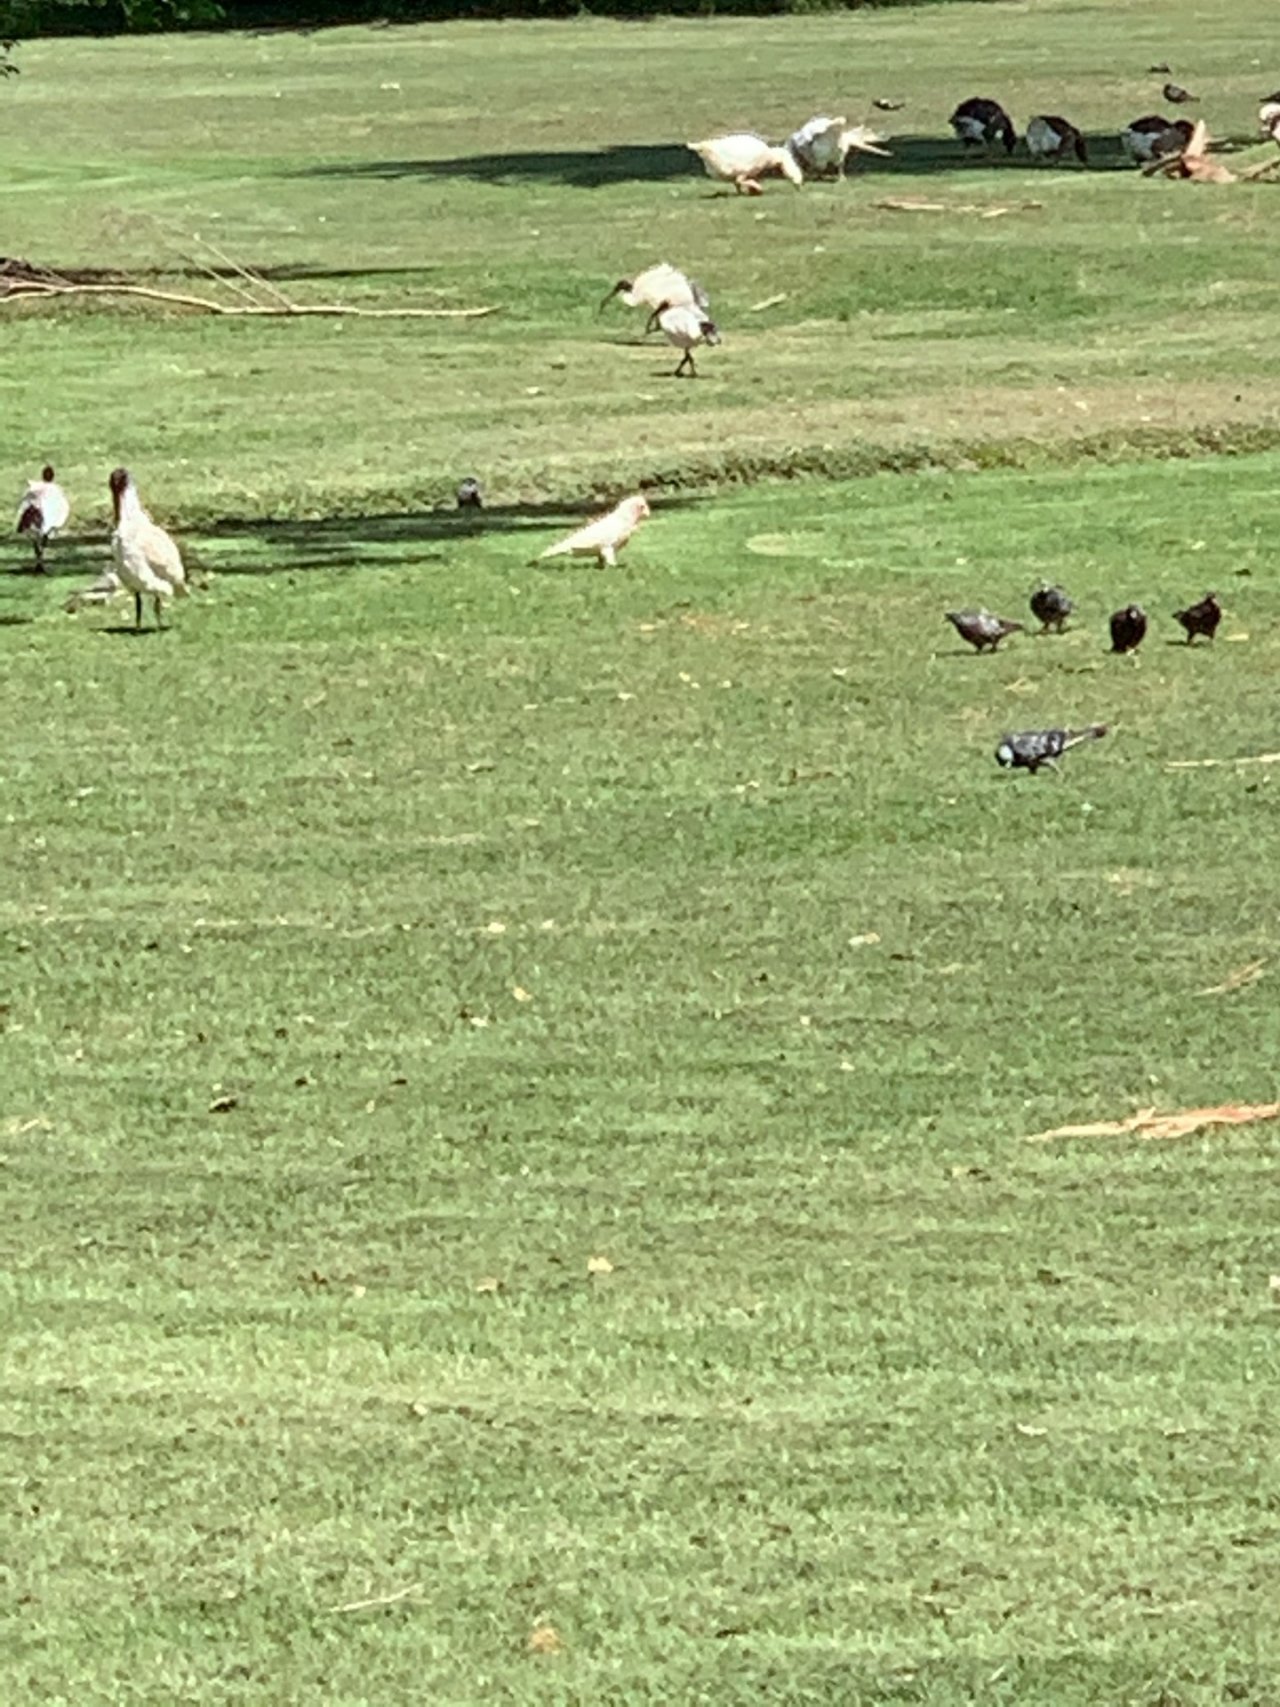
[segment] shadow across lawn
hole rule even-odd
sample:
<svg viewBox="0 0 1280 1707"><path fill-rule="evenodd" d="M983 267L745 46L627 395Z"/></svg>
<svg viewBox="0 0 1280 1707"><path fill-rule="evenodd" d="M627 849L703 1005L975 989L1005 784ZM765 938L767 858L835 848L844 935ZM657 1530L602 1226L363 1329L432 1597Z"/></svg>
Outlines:
<svg viewBox="0 0 1280 1707"><path fill-rule="evenodd" d="M416 178L436 180L461 179L494 184L548 183L577 188L595 188L635 181L664 181L692 175L700 170L694 158L681 143L663 144L623 144L604 148L477 155L437 160L398 160L340 163L306 168L296 175L381 180Z"/></svg>

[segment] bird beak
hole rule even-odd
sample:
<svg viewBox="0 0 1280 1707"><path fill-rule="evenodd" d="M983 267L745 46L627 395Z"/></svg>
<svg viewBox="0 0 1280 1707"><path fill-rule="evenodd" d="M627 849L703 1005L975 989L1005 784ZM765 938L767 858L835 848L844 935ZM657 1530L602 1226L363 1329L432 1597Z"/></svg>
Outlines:
<svg viewBox="0 0 1280 1707"><path fill-rule="evenodd" d="M621 286L616 283L602 300L597 310L597 314L601 314L609 304L620 292Z"/></svg>

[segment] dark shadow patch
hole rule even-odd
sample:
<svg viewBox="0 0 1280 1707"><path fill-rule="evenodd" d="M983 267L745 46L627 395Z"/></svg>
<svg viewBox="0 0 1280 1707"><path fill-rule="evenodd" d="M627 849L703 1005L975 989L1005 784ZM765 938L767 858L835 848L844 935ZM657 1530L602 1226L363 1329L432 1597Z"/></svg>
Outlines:
<svg viewBox="0 0 1280 1707"><path fill-rule="evenodd" d="M341 163L304 168L296 176L388 180L419 178L430 180L461 179L490 184L556 184L578 188L596 188L637 181L658 182L700 174L701 168L693 155L682 144L623 144L597 150L538 151L478 155L439 160L403 160Z"/></svg>

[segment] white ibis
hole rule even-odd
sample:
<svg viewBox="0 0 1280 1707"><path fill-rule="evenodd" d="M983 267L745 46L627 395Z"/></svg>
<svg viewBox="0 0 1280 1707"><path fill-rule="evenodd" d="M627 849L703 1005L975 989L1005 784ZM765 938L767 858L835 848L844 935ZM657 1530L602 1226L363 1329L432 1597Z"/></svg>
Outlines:
<svg viewBox="0 0 1280 1707"><path fill-rule="evenodd" d="M649 505L643 496L635 495L625 499L606 515L595 519L564 539L549 547L540 554L541 560L563 555L586 555L596 557L601 566L615 566L617 553L624 546L640 524L650 513Z"/></svg>
<svg viewBox="0 0 1280 1707"><path fill-rule="evenodd" d="M789 137L787 147L806 174L814 177L841 176L847 156L853 150L887 157L889 151L877 145L882 139L866 125L849 127L844 117L817 116L809 120Z"/></svg>
<svg viewBox="0 0 1280 1707"><path fill-rule="evenodd" d="M1087 164L1087 146L1081 131L1066 119L1056 115L1038 115L1029 120L1025 133L1027 149L1033 159L1060 162L1073 152L1081 164Z"/></svg>
<svg viewBox="0 0 1280 1707"><path fill-rule="evenodd" d="M154 522L142 505L132 477L126 468L118 467L111 474L109 483L115 524L111 542L118 583L133 593L135 608L135 629L141 629L143 595L153 598L157 628L162 627L161 614L163 599L173 595L185 595L187 591L185 571L177 545L168 533Z"/></svg>
<svg viewBox="0 0 1280 1707"><path fill-rule="evenodd" d="M629 308L643 306L652 311L665 304L693 307L704 310L710 307L710 300L702 285L665 261L647 268L631 277L618 280L602 301L600 312L617 296Z"/></svg>
<svg viewBox="0 0 1280 1707"><path fill-rule="evenodd" d="M687 147L700 157L709 176L734 184L738 192L755 195L762 194L759 178L767 172L780 171L797 189L803 185L803 174L800 165L786 146L773 146L754 133L732 133L696 142L688 142Z"/></svg>
<svg viewBox="0 0 1280 1707"><path fill-rule="evenodd" d="M654 310L646 327L646 333L659 327L670 345L683 351L682 359L674 372L674 377L697 377L692 351L699 345L715 346L721 342L718 328L700 309L690 306L665 303Z"/></svg>
<svg viewBox="0 0 1280 1707"><path fill-rule="evenodd" d="M56 481L54 467L45 464L38 480L34 479L29 482L18 506L16 527L17 533L28 535L32 541L35 557L34 567L36 574L45 572L45 548L50 537L65 526L70 514L69 500Z"/></svg>

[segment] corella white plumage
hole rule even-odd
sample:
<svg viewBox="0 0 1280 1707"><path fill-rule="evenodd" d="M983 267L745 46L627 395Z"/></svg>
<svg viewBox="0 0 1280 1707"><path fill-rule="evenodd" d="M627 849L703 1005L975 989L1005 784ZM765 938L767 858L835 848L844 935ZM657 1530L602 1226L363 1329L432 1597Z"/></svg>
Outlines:
<svg viewBox="0 0 1280 1707"><path fill-rule="evenodd" d="M629 308L643 306L653 311L665 304L693 307L704 310L710 307L710 299L701 285L667 262L660 262L628 278L619 279L600 304L600 312L617 296Z"/></svg>
<svg viewBox="0 0 1280 1707"><path fill-rule="evenodd" d="M549 547L540 554L541 560L563 555L584 555L596 557L602 567L616 565L617 554L651 511L644 496L634 495L623 500L609 513L592 521L566 538Z"/></svg>
<svg viewBox="0 0 1280 1707"><path fill-rule="evenodd" d="M754 133L733 133L686 144L688 148L700 157L709 176L734 184L739 194L762 194L759 178L767 172L778 171L799 189L803 184L803 174L800 165L788 147L772 145Z"/></svg>
<svg viewBox="0 0 1280 1707"><path fill-rule="evenodd" d="M849 152L853 150L884 156L890 152L878 145L882 139L868 127L863 125L849 127L845 117L816 116L808 121L790 136L786 146L808 177L841 176Z"/></svg>
<svg viewBox="0 0 1280 1707"><path fill-rule="evenodd" d="M656 308L646 327L646 332L659 328L672 346L683 351L682 359L674 372L674 377L697 377L692 351L700 344L715 346L721 342L718 328L699 308L665 303Z"/></svg>
<svg viewBox="0 0 1280 1707"><path fill-rule="evenodd" d="M142 505L132 477L126 468L118 467L111 474L109 483L115 524L111 542L118 583L134 594L135 628L141 629L143 596L153 598L157 629L162 627L161 614L163 600L174 595L185 596L188 590L181 555L172 537L154 522Z"/></svg>
<svg viewBox="0 0 1280 1707"><path fill-rule="evenodd" d="M54 467L45 464L39 479L29 481L18 507L16 526L18 534L25 534L31 539L35 556L34 569L38 574L45 571L45 547L50 537L65 526L70 514L69 500L56 481Z"/></svg>

